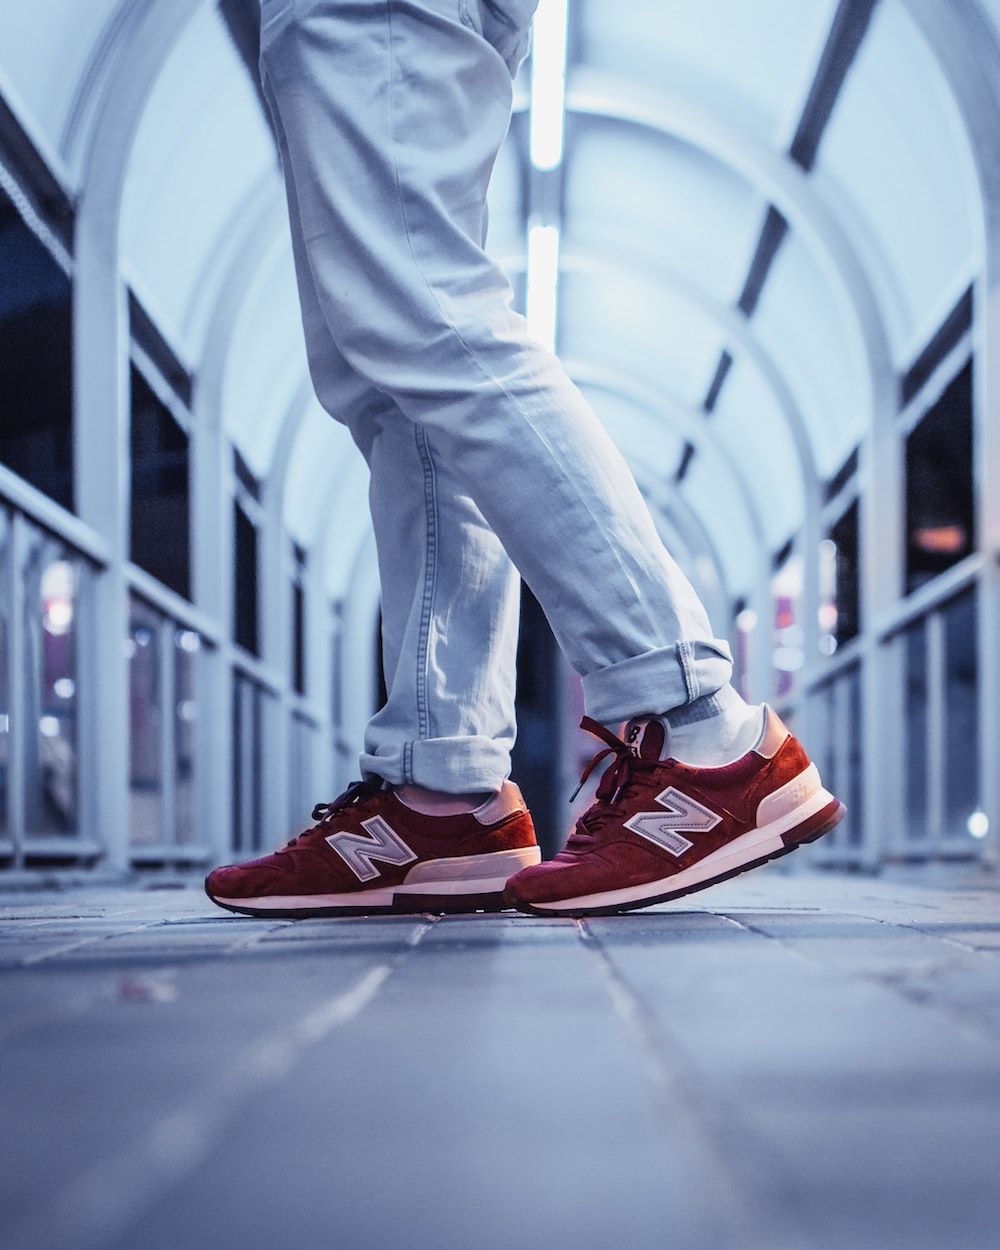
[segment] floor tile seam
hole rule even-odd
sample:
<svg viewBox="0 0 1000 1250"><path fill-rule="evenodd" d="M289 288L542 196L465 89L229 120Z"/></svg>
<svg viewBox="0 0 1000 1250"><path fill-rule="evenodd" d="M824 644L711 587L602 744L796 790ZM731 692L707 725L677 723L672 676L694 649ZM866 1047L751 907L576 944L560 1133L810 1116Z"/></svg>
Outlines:
<svg viewBox="0 0 1000 1250"><path fill-rule="evenodd" d="M167 923L162 918L121 930L117 930L111 933L82 938L59 946L52 950L40 952L23 958L14 966L20 968L35 967L47 961L89 946L107 942L112 942L118 938L129 936L153 928L162 927Z"/></svg>
<svg viewBox="0 0 1000 1250"><path fill-rule="evenodd" d="M790 945L786 940L750 924L746 924L721 911L715 911L716 915L742 929L778 946L801 961L827 975L834 975L847 982L854 980L883 989L913 1006L926 1009L947 1022L959 1028L964 1036L978 1044L985 1042L992 1047L1000 1047L1000 1029L987 1017L957 1007L950 1003L918 993L915 987L907 986L899 977L854 969L850 971L834 967ZM870 919L875 923L879 923L876 918L860 916L855 918ZM845 915L849 913L830 913Z"/></svg>
<svg viewBox="0 0 1000 1250"><path fill-rule="evenodd" d="M352 1022L373 1004L386 981L410 958L434 922L422 917L418 927L394 957L376 962L335 996L253 1045L225 1071L222 1081L185 1099L180 1106L160 1116L137 1140L99 1160L53 1189L49 1203L13 1229L4 1229L4 1250L31 1250L40 1245L59 1245L60 1250L92 1250L116 1240L135 1227L142 1214L178 1186L212 1154L230 1121L265 1087L288 1076L308 1051Z"/></svg>
<svg viewBox="0 0 1000 1250"><path fill-rule="evenodd" d="M914 926L863 913L837 910L824 913L826 917L859 920L896 929L901 932L937 940L943 945L956 948L963 955L979 953L975 948ZM819 966L825 966L819 961L792 945L789 940L737 918L748 915L746 909L734 909L735 915L719 909L712 913L759 936L775 942L790 953ZM955 956L940 955L932 964L930 971L932 975L945 974L948 969L958 967ZM783 918L791 914L784 909L763 914ZM863 940L852 936L851 940Z"/></svg>
<svg viewBox="0 0 1000 1250"><path fill-rule="evenodd" d="M245 952L262 943L273 934L295 924L293 920L270 922L253 933L239 937L224 947L220 954L224 957Z"/></svg>
<svg viewBox="0 0 1000 1250"><path fill-rule="evenodd" d="M995 960L1000 957L1000 950L994 951L978 947L951 936L937 933L933 930L928 930L916 924L894 920L887 917L869 916L864 913L845 912L840 914L866 919L907 931L918 933L946 945L953 946L965 952L991 960Z"/></svg>
<svg viewBox="0 0 1000 1250"><path fill-rule="evenodd" d="M574 921L581 943L594 962L615 1011L638 1046L655 1097L660 1117L675 1133L678 1119L683 1118L685 1144L696 1143L706 1172L720 1178L716 1193L726 1196L731 1208L722 1221L726 1229L733 1229L732 1248L745 1245L738 1231L750 1227L767 1227L773 1224L772 1213L763 1210L752 1180L743 1173L741 1162L743 1151L731 1148L733 1124L739 1120L739 1109L698 1091L702 1083L680 1039L667 1037L664 1028L615 961L603 940L594 933L585 918ZM802 1244L797 1234L788 1241L771 1241L768 1250L797 1250ZM775 1155L772 1166L779 1169L781 1162ZM676 1063L679 1056L684 1056L683 1064ZM759 1157L760 1143L754 1143Z"/></svg>

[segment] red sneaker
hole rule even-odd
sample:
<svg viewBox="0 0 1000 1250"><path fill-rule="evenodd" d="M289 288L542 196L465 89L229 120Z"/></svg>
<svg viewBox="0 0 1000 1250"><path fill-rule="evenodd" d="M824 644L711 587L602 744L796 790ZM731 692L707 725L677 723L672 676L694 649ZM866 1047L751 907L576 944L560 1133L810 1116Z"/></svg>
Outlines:
<svg viewBox="0 0 1000 1250"><path fill-rule="evenodd" d="M357 782L331 803L317 805L312 814L317 823L274 853L248 863L217 868L206 878L205 889L211 901L229 910L255 916L303 918L310 916L385 913L500 911L504 884L513 873L540 860L532 822L518 787L507 781L499 793L474 812L432 817L413 810L377 783Z"/></svg>
<svg viewBox="0 0 1000 1250"><path fill-rule="evenodd" d="M665 739L662 722L650 719L638 733L633 721L629 737L638 739L633 749L600 724L585 716L581 726L609 744L588 763L580 784L603 757L616 757L599 782L595 802L580 818L564 849L552 860L521 871L507 883L505 902L523 911L549 915L612 914L683 896L721 881L819 838L841 820L847 809L821 785L820 773L772 709L765 707L763 735L755 748L728 765L706 769L659 757Z"/></svg>

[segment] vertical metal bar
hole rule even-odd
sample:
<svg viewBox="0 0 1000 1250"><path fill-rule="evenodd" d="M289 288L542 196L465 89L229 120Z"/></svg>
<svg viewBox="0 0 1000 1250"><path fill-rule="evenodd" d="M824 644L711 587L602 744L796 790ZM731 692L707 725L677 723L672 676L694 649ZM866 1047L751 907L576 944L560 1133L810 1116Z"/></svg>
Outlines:
<svg viewBox="0 0 1000 1250"><path fill-rule="evenodd" d="M889 766L886 778L886 785L890 791L889 807L897 813L897 819L889 823L885 832L883 851L888 858L903 853L907 843L907 830L905 824L906 801L905 744L907 634L903 631L882 643L880 661L885 671L885 694L888 699L887 718L889 722L898 726L898 731L891 735L886 747L886 756Z"/></svg>
<svg viewBox="0 0 1000 1250"><path fill-rule="evenodd" d="M161 711L160 756L161 791L161 839L164 844L172 846L177 845L177 821L176 718L177 714L175 624L170 618L161 618L158 629L159 651L158 655L157 698Z"/></svg>
<svg viewBox="0 0 1000 1250"><path fill-rule="evenodd" d="M27 523L20 513L14 512L11 519L11 529L5 573L7 597L10 608L10 627L8 635L8 657L10 678L8 815L14 850L14 867L21 868L24 864L26 812L25 763L27 740L25 663L27 646L23 571L29 537Z"/></svg>
<svg viewBox="0 0 1000 1250"><path fill-rule="evenodd" d="M948 729L946 718L946 642L943 613L935 610L927 619L927 759L923 761L927 778L927 846L929 855L939 851L944 843L945 783L945 748Z"/></svg>

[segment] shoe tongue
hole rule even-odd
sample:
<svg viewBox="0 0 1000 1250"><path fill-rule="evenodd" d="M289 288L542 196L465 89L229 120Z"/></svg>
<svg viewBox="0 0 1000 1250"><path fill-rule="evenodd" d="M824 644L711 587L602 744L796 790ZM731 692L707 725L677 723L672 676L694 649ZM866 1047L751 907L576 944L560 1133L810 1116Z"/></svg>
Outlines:
<svg viewBox="0 0 1000 1250"><path fill-rule="evenodd" d="M667 725L660 717L634 718L627 723L624 740L634 754L644 759L657 760L664 758L667 739Z"/></svg>

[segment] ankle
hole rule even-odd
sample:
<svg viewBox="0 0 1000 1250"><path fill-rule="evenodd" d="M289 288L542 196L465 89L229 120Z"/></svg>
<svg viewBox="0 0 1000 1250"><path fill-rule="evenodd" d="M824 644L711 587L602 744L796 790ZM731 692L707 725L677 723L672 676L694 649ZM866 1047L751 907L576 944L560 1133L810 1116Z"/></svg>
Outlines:
<svg viewBox="0 0 1000 1250"><path fill-rule="evenodd" d="M668 748L671 755L683 762L704 767L719 767L741 757L757 745L763 730L763 705L748 704L730 684L718 691L666 712L665 718L668 728Z"/></svg>

